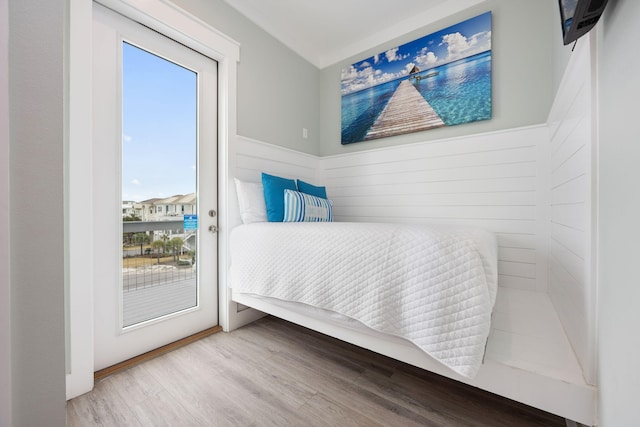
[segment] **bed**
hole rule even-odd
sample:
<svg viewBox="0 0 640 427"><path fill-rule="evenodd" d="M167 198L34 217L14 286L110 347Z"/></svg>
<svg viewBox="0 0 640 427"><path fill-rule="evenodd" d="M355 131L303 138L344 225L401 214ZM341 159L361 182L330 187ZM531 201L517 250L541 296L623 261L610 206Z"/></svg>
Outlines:
<svg viewBox="0 0 640 427"><path fill-rule="evenodd" d="M497 249L495 235L482 229L402 224L344 223L340 222L310 223L305 222L283 223L258 222L237 227L231 232L229 281L234 301L277 315L275 306L295 315L286 319L295 321L297 315L340 328L353 330L382 342L395 343L426 354L443 367L464 378L475 378L483 361L497 290Z"/></svg>
<svg viewBox="0 0 640 427"><path fill-rule="evenodd" d="M234 312L232 330L268 314L426 370L587 425L595 424L596 387L585 382L580 365L547 293L513 285L496 287L497 277L508 275L504 260L496 266L496 240L493 234L479 229L390 224L282 222L299 219L299 215L290 215L295 204L287 203L287 195L296 188L303 193L325 199L325 188L298 181L262 174L262 183L235 179L242 225L235 227L225 241L225 253L229 256L225 276ZM285 208L275 219L270 218L269 193L274 205ZM331 221L331 206L326 207L320 221ZM437 285L433 289L418 285L424 281ZM304 220L315 221L316 210Z"/></svg>

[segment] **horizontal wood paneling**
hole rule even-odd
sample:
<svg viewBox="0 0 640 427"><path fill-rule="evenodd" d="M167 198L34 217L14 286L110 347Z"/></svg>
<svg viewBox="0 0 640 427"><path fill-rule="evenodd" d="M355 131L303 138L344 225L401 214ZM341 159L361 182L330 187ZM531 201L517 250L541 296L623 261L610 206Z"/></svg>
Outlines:
<svg viewBox="0 0 640 427"><path fill-rule="evenodd" d="M549 119L550 214L549 239L549 292L572 345L582 365L585 376L589 382L595 383L594 357L595 351L595 285L592 272L591 245L593 221L591 207L593 169L592 162L593 152L591 112L592 108L590 58L589 45L585 38L585 43L575 51L556 97Z"/></svg>
<svg viewBox="0 0 640 427"><path fill-rule="evenodd" d="M482 227L496 233L499 246L499 282L503 286L532 290L546 290L546 274L542 274L538 262L545 257L544 238L540 233L542 221L540 201L545 197L539 192L540 144L547 136L545 127L533 127L496 133L340 155L320 159L321 178L327 186L329 197L334 201L334 216L341 221L369 221L441 224Z"/></svg>
<svg viewBox="0 0 640 427"><path fill-rule="evenodd" d="M256 182L260 182L262 172L294 179L298 178L311 182L315 182L317 173L318 163L317 157L242 137L238 137L235 149L235 167L234 176L240 179Z"/></svg>
<svg viewBox="0 0 640 427"><path fill-rule="evenodd" d="M399 165L402 168L393 173L359 175L339 176L327 176L326 185L338 188L345 186L351 187L389 185L418 184L435 184L451 182L457 182L502 180L512 178L534 178L536 174L536 162L519 162L512 164L471 166L461 168L437 169L417 171L410 171Z"/></svg>
<svg viewBox="0 0 640 427"><path fill-rule="evenodd" d="M551 191L550 200L552 206L571 203L586 203L587 197L587 189L590 187L588 182L589 176L585 173L578 176L562 185L555 188Z"/></svg>
<svg viewBox="0 0 640 427"><path fill-rule="evenodd" d="M324 157L323 160L331 160L324 168L327 171L343 168L349 169L362 165L386 164L395 161L400 162L413 159L426 159L437 160L438 158L460 156L471 156L481 153L491 153L517 151L523 148L532 148L535 152L536 142L531 140L520 140L516 138L511 138L507 135L514 135L523 129L516 129L510 131L490 133L435 141L419 144L410 144L383 149L364 151L350 154Z"/></svg>
<svg viewBox="0 0 640 427"><path fill-rule="evenodd" d="M585 203L571 203L569 204L559 204L551 205L550 210L552 224L558 224L584 233L588 227L588 213L585 209Z"/></svg>
<svg viewBox="0 0 640 427"><path fill-rule="evenodd" d="M462 205L455 206L439 205L432 205L418 206L411 204L403 206L407 209L403 212L399 212L397 205L386 206L382 205L348 206L342 206L340 210L340 215L349 216L366 216L374 209L377 216L391 217L404 217L425 218L494 220L499 221L503 220L516 221L535 221L535 208L527 206L484 206Z"/></svg>
<svg viewBox="0 0 640 427"><path fill-rule="evenodd" d="M553 261L566 272L578 283L582 284L589 279L588 278L584 268L585 260L567 248L567 247L554 237L552 237L549 246L549 259ZM561 285L566 286L569 284L562 282L560 282L553 285ZM579 299L585 299L583 297Z"/></svg>
<svg viewBox="0 0 640 427"><path fill-rule="evenodd" d="M476 179L471 178L455 180L446 180L418 183L407 180L403 182L394 184L382 183L376 185L364 183L360 185L352 184L347 177L344 182L337 184L335 179L330 186L332 196L382 195L380 196L395 195L419 196L433 194L471 194L490 193L525 192L536 191L537 185L536 177L498 177L494 178Z"/></svg>
<svg viewBox="0 0 640 427"><path fill-rule="evenodd" d="M535 264L536 260L536 255L534 249L523 248L503 247L499 247L498 255L501 260L513 262L520 262L524 263Z"/></svg>
<svg viewBox="0 0 640 427"><path fill-rule="evenodd" d="M566 250L578 258L584 263L588 256L586 244L586 238L584 230L582 230L552 222L550 228L550 238L552 245L555 241L559 246L558 249L550 253L557 255L558 250Z"/></svg>
<svg viewBox="0 0 640 427"><path fill-rule="evenodd" d="M499 232L495 232L498 238L499 244L499 249L504 248L510 248L525 249L532 250L537 252L536 247L539 243L539 237L534 232L528 233L517 233Z"/></svg>
<svg viewBox="0 0 640 427"><path fill-rule="evenodd" d="M503 274L499 274L498 279L499 285L508 288L523 290L527 291L538 287L538 283L537 279L519 276L515 276Z"/></svg>
<svg viewBox="0 0 640 427"><path fill-rule="evenodd" d="M364 164L357 164L350 166L330 167L332 177L341 177L375 175L396 174L397 170L396 163L402 163L404 172L419 172L431 170L448 170L469 167L476 167L480 165L486 167L530 162L535 155L536 147L527 146L514 148L486 150L478 152L450 154L450 155L435 154L429 157L414 158L404 161L391 159L383 163L375 162Z"/></svg>
<svg viewBox="0 0 640 427"><path fill-rule="evenodd" d="M389 205L393 206L405 200L407 206L447 206L451 207L462 206L517 206L536 207L536 196L535 191L511 192L477 193L434 193L413 195L410 201L406 201L406 195L402 194L374 195L339 195L335 193L342 193L342 190L334 188L334 192L331 197L334 201L343 198L349 198L356 199L359 206L384 206Z"/></svg>

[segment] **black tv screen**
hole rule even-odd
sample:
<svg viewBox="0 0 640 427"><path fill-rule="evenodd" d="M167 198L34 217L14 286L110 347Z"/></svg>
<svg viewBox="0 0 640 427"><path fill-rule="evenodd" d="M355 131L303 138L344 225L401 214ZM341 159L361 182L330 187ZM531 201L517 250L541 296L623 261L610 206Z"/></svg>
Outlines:
<svg viewBox="0 0 640 427"><path fill-rule="evenodd" d="M563 41L565 45L569 44L588 32L595 26L603 12L608 0L559 0L559 4L563 36Z"/></svg>

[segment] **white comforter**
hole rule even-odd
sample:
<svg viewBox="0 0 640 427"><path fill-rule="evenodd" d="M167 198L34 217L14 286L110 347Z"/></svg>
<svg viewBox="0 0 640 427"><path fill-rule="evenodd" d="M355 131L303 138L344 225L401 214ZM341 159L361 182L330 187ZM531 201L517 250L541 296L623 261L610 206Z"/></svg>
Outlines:
<svg viewBox="0 0 640 427"><path fill-rule="evenodd" d="M473 378L481 365L490 328L491 315L497 291L496 241L492 233L476 229L459 229L414 225L355 223L257 223L239 226L232 231L230 282L234 292L246 293L302 303L336 312L355 319L377 331L402 337L409 340L437 360L463 376Z"/></svg>

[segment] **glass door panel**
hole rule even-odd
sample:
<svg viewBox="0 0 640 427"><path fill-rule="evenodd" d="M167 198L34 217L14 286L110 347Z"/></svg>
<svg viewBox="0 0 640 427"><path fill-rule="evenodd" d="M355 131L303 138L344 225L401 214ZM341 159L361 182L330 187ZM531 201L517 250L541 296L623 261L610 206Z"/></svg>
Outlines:
<svg viewBox="0 0 640 427"><path fill-rule="evenodd" d="M197 230L185 226L185 216L188 222L197 211L197 134L198 76L196 72L124 41L122 45L122 202L123 212L122 289L123 328L197 306Z"/></svg>

